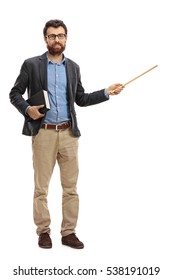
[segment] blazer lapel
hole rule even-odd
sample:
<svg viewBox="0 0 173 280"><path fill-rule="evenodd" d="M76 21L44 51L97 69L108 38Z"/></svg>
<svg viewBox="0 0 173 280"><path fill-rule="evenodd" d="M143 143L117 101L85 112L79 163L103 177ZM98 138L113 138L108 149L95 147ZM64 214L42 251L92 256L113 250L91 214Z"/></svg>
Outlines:
<svg viewBox="0 0 173 280"><path fill-rule="evenodd" d="M42 86L42 89L47 90L47 52L45 53L41 56L40 57L39 65L40 77L40 82Z"/></svg>

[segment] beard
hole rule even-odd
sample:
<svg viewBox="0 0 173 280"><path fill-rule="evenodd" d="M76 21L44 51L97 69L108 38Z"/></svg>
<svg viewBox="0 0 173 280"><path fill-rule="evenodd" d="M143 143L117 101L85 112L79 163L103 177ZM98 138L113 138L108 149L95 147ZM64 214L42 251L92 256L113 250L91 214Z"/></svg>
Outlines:
<svg viewBox="0 0 173 280"><path fill-rule="evenodd" d="M64 44L63 46L62 44L58 42L59 43L55 43L51 46L47 45L47 48L50 54L54 56L57 55L61 55L65 49L66 45Z"/></svg>

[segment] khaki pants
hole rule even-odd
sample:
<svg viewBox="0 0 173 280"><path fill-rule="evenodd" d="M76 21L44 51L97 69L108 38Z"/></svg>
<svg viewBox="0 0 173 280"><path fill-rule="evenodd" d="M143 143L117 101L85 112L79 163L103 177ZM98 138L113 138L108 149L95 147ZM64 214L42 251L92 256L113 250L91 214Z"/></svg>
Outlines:
<svg viewBox="0 0 173 280"><path fill-rule="evenodd" d="M35 186L34 197L34 221L37 227L37 234L43 233L47 232L50 233L50 225L51 221L47 203L48 188L51 177L56 162L57 160L60 170L61 183L63 191L62 202L62 218L61 233L63 237L69 234L74 233L77 222L78 215L79 201L77 192L76 187L78 175L78 138L74 137L71 132L71 128L63 130L45 129L40 129L38 134L32 138L33 159L34 175Z"/></svg>

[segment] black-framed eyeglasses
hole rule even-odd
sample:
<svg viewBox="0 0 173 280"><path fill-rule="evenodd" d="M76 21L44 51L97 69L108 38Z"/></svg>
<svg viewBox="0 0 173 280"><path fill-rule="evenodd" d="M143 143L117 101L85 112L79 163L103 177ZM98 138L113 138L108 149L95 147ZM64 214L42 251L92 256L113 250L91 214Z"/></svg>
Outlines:
<svg viewBox="0 0 173 280"><path fill-rule="evenodd" d="M49 40L55 40L56 38L57 36L59 40L62 40L66 38L66 34L60 33L58 34L50 34L46 36Z"/></svg>

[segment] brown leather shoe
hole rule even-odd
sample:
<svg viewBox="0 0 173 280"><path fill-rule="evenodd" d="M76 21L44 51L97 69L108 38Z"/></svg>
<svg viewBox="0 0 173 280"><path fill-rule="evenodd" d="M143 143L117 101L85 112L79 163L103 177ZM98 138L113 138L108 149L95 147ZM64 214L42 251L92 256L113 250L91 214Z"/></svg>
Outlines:
<svg viewBox="0 0 173 280"><path fill-rule="evenodd" d="M48 233L41 233L39 236L39 238L38 243L39 247L47 249L52 248L52 242L50 237Z"/></svg>
<svg viewBox="0 0 173 280"><path fill-rule="evenodd" d="M63 245L67 245L68 246L76 249L80 249L84 248L84 244L78 239L74 233L71 234L63 237L62 238L62 243Z"/></svg>

